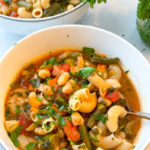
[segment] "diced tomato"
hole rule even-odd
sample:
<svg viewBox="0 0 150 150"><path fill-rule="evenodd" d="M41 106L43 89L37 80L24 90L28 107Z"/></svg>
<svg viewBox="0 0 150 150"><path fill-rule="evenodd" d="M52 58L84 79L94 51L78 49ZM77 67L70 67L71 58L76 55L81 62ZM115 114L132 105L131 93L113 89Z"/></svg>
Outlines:
<svg viewBox="0 0 150 150"><path fill-rule="evenodd" d="M17 18L19 16L18 13L14 13L13 15L12 13L12 17L16 17Z"/></svg>
<svg viewBox="0 0 150 150"><path fill-rule="evenodd" d="M77 130L77 126L75 126L70 122L72 121L68 121L67 118L64 118L67 123L65 127L64 125L64 130L66 135L68 138L68 140L70 140L74 142L76 142L80 140L80 134Z"/></svg>
<svg viewBox="0 0 150 150"><path fill-rule="evenodd" d="M65 72L69 72L71 68L72 67L68 64L63 64L62 66L62 70Z"/></svg>
<svg viewBox="0 0 150 150"><path fill-rule="evenodd" d="M106 98L112 102L115 102L119 100L119 95L117 91L116 90L111 93L112 94L107 93L105 96Z"/></svg>
<svg viewBox="0 0 150 150"><path fill-rule="evenodd" d="M63 72L69 72L69 71L71 68L72 67L68 64L61 64L59 65L55 65L53 66L53 70L52 74L58 78L62 73Z"/></svg>
<svg viewBox="0 0 150 150"><path fill-rule="evenodd" d="M5 6L6 4L4 0L0 0L0 3L4 4Z"/></svg>
<svg viewBox="0 0 150 150"><path fill-rule="evenodd" d="M20 126L21 124L23 128L22 129L21 134L28 135L32 132L30 132L25 130L33 123L33 121L28 119L27 117L26 119L24 115L21 115L20 120Z"/></svg>

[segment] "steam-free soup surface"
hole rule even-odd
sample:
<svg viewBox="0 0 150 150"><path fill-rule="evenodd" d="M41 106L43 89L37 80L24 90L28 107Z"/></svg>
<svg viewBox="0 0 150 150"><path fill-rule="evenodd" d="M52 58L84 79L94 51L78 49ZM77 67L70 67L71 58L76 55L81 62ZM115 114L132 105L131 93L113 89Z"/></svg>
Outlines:
<svg viewBox="0 0 150 150"><path fill-rule="evenodd" d="M36 59L19 72L14 81L10 84L10 88L6 96L5 111L5 120L4 125L14 145L21 150L73 150L99 150L103 149L114 150L129 150L134 147L134 141L140 129L141 122L140 118L127 115L127 102L132 110L140 111L140 102L135 89L127 74L129 71L124 72L118 64L119 60L118 58L108 58L103 54L96 54L94 49L84 47L82 51L72 50L69 51L63 50L51 52Z"/></svg>

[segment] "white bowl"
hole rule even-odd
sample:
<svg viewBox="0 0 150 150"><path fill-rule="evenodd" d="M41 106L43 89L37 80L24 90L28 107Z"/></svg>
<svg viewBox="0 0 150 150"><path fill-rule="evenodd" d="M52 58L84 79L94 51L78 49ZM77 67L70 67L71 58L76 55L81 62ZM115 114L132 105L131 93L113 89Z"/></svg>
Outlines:
<svg viewBox="0 0 150 150"><path fill-rule="evenodd" d="M61 14L56 15L49 17L42 18L36 19L30 19L16 18L7 16L0 14L0 27L4 29L14 33L17 34L24 35L28 35L32 33L41 29L42 29L58 25L71 24L75 23L75 22L83 16L89 7L89 3L81 3L69 11L67 11Z"/></svg>
<svg viewBox="0 0 150 150"><path fill-rule="evenodd" d="M37 32L33 34L26 37L10 49L5 55L0 62L0 113L0 141L5 148L10 150L14 150L16 149L11 141L8 136L6 131L4 127L4 100L8 89L10 84L16 75L23 67L25 65L29 63L34 59L43 54L48 53L51 51L66 48L72 48L81 49L85 46L94 48L98 53L103 53L107 55L105 56L112 57L119 57L122 64L123 70L130 70L129 75L130 78L134 84L141 100L141 107L144 112L150 113L150 94L149 90L150 82L150 69L149 64L136 48L121 38L111 33L104 30L88 26L72 25L68 25L64 26L59 26L46 29ZM143 150L149 142L150 136L150 132L149 128L150 122L145 120L142 122L142 127L136 141L136 146L134 150Z"/></svg>

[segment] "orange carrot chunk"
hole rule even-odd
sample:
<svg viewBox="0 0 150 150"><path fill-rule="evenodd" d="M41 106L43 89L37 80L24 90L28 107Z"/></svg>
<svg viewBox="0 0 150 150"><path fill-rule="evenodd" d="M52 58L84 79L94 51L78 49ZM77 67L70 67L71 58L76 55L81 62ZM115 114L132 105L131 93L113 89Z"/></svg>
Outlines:
<svg viewBox="0 0 150 150"><path fill-rule="evenodd" d="M58 79L59 78L53 78L55 79L48 80L47 83L52 86L54 87L57 83Z"/></svg>
<svg viewBox="0 0 150 150"><path fill-rule="evenodd" d="M39 110L36 108L32 106L31 106L30 110L35 113L38 113Z"/></svg>
<svg viewBox="0 0 150 150"><path fill-rule="evenodd" d="M42 102L37 100L37 98L32 97L30 98L29 99L29 104L34 107L39 108L37 107L41 106Z"/></svg>

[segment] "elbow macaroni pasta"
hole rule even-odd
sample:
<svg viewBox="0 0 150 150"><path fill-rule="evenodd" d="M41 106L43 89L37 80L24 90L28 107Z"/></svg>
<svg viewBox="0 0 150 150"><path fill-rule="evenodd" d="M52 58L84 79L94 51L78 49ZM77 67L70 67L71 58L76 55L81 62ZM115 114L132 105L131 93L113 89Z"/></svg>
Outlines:
<svg viewBox="0 0 150 150"><path fill-rule="evenodd" d="M97 105L97 98L96 93L91 93L93 94L90 94L89 98L87 100L83 100L81 103L81 107L80 107L79 111L83 113L89 113L93 111Z"/></svg>
<svg viewBox="0 0 150 150"><path fill-rule="evenodd" d="M89 92L88 88L84 88L86 89L81 89L77 91L70 97L69 102L69 107L73 110L75 111L80 109L81 105L81 101L86 100L88 99L90 95L90 90Z"/></svg>
<svg viewBox="0 0 150 150"><path fill-rule="evenodd" d="M41 0L41 3L42 7L44 10L50 7L50 1L48 0Z"/></svg>
<svg viewBox="0 0 150 150"><path fill-rule="evenodd" d="M108 121L105 123L107 124L107 128L108 128L110 132L115 132L117 130L118 126L118 118L124 118L122 117L126 116L127 112L124 107L119 106L115 105L117 106L114 106L109 109L107 115L108 113Z"/></svg>
<svg viewBox="0 0 150 150"><path fill-rule="evenodd" d="M114 136L114 134L111 134L108 136L103 137L101 134L102 130L101 132L101 129L95 126L96 127L91 128L94 129L96 128L99 132L100 134L96 136L90 131L90 136L93 138L97 137L97 140L99 141L95 142L92 140L92 143L97 147L101 147L99 148L106 149L107 150L112 149L119 145L119 143L120 145L122 141L121 137L120 139Z"/></svg>
<svg viewBox="0 0 150 150"><path fill-rule="evenodd" d="M17 11L20 18L33 18L32 13L27 11L24 7L22 7L18 8L18 11Z"/></svg>
<svg viewBox="0 0 150 150"><path fill-rule="evenodd" d="M88 76L87 80L88 78L89 82L96 86L99 90L100 88L100 93L103 98L107 92L107 89L111 87L105 80L104 81L102 77L101 77L96 73L94 74L93 74L89 76Z"/></svg>

